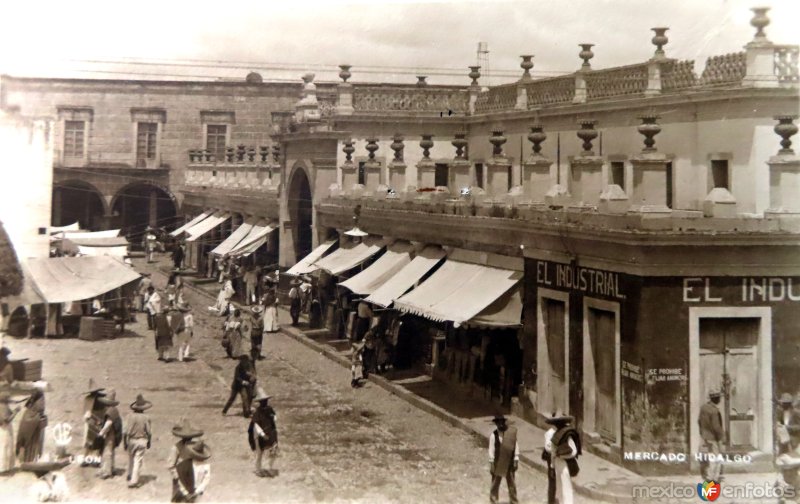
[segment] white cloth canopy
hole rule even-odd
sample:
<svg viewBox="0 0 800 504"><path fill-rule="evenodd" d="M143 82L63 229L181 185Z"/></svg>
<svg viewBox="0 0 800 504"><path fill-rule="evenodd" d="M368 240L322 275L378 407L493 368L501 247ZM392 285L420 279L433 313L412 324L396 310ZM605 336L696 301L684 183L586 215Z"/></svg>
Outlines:
<svg viewBox="0 0 800 504"><path fill-rule="evenodd" d="M78 245L79 254L87 256L103 256L124 257L128 255L128 245L111 247L98 247Z"/></svg>
<svg viewBox="0 0 800 504"><path fill-rule="evenodd" d="M211 251L211 254L223 256L227 254L239 244L248 234L254 226L254 220L248 219L233 231L230 235Z"/></svg>
<svg viewBox="0 0 800 504"><path fill-rule="evenodd" d="M457 326L468 321L479 314L507 292L518 284L523 276L522 270L506 269L492 265L492 261L485 258L491 254L479 254L463 251L455 250L440 268L429 278L415 289L395 301L394 307L402 311L412 313L436 321L453 321ZM510 262L513 258L505 258ZM484 259L477 259L483 255ZM483 264L474 261L480 260Z"/></svg>
<svg viewBox="0 0 800 504"><path fill-rule="evenodd" d="M195 241L210 231L230 218L230 214L222 212L218 212L195 225L185 231L188 236L186 240L188 242L193 242Z"/></svg>
<svg viewBox="0 0 800 504"><path fill-rule="evenodd" d="M317 270L319 268L312 263L316 262L319 259L332 247L336 240L330 240L320 245L312 251L288 270L286 272L287 275L296 276L307 274Z"/></svg>
<svg viewBox="0 0 800 504"><path fill-rule="evenodd" d="M51 234L60 232L65 231L80 231L79 221L74 223L69 225L63 226L50 226L50 232Z"/></svg>
<svg viewBox="0 0 800 504"><path fill-rule="evenodd" d="M411 262L411 256L413 252L413 246L407 242L396 242L388 247L385 253L367 268L344 282L339 283L340 286L347 288L357 295L369 295L390 279L395 274L405 266Z"/></svg>
<svg viewBox="0 0 800 504"><path fill-rule="evenodd" d="M81 230L77 231L61 231L54 234L53 238L57 239L62 238L71 239L81 239L85 240L101 238L113 238L119 236L120 229L113 229L115 230L96 231L94 232Z"/></svg>
<svg viewBox="0 0 800 504"><path fill-rule="evenodd" d="M196 225L210 216L214 212L210 211L205 211L188 222L171 232L169 236L176 237L190 228Z"/></svg>
<svg viewBox="0 0 800 504"><path fill-rule="evenodd" d="M253 253L265 243L268 235L278 227L276 225L272 225L265 221L258 221L249 232L228 254L232 256L247 256Z"/></svg>
<svg viewBox="0 0 800 504"><path fill-rule="evenodd" d="M320 259L314 263L317 267L333 275L338 275L358 266L380 251L385 246L385 239L374 237L368 237L358 244L349 244L342 246L331 254Z"/></svg>
<svg viewBox="0 0 800 504"><path fill-rule="evenodd" d="M138 280L140 275L121 261L113 257L105 256L81 256L79 257L32 258L26 260L27 271L36 289L48 303L58 303L85 300L104 294L117 288Z"/></svg>
<svg viewBox="0 0 800 504"><path fill-rule="evenodd" d="M398 271L390 278L367 297L366 301L370 302L385 308L390 306L395 300L407 292L417 284L421 278L434 268L445 257L445 253L441 248L434 246L427 246L411 260L412 261Z"/></svg>

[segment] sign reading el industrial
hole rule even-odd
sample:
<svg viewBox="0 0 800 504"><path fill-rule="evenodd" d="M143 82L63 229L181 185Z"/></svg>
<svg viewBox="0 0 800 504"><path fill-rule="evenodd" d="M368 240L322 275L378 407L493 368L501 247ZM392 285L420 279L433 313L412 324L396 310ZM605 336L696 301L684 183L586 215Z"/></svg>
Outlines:
<svg viewBox="0 0 800 504"><path fill-rule="evenodd" d="M576 266L545 261L536 261L536 280L538 285L547 287L581 291L587 294L621 299L625 299L626 295L621 292L619 273L605 271Z"/></svg>
<svg viewBox="0 0 800 504"><path fill-rule="evenodd" d="M785 277L744 277L738 280L738 285L735 289L728 279L709 277L685 277L683 281L683 301L687 303L774 302L791 301L795 302L800 301L800 279Z"/></svg>

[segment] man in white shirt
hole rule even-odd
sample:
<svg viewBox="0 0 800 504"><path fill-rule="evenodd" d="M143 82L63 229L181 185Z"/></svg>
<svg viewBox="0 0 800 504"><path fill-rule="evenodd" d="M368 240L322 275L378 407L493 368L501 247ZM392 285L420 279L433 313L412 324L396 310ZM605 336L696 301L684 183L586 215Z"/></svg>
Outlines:
<svg viewBox="0 0 800 504"><path fill-rule="evenodd" d="M494 504L498 502L501 481L505 476L508 489L510 504L518 504L515 480L515 475L519 462L519 449L517 439L517 429L509 426L506 418L502 415L498 415L492 420L495 424L496 428L490 437L488 450L489 454L489 465L491 477L490 502Z"/></svg>
<svg viewBox="0 0 800 504"><path fill-rule="evenodd" d="M543 457L548 463L549 469L552 463L553 473L548 472L549 494L548 502L552 500L550 496L557 496L559 504L573 504L572 472L577 475L577 456L581 454L580 439L577 430L571 425L573 417L559 414L555 414L544 421L553 426L545 432L544 439L545 443ZM554 491L550 489L550 485L554 487Z"/></svg>
<svg viewBox="0 0 800 504"><path fill-rule="evenodd" d="M152 285L147 288L148 294L145 301L145 310L148 316L148 328L152 330L155 328L154 320L156 315L161 312L161 298L159 294Z"/></svg>

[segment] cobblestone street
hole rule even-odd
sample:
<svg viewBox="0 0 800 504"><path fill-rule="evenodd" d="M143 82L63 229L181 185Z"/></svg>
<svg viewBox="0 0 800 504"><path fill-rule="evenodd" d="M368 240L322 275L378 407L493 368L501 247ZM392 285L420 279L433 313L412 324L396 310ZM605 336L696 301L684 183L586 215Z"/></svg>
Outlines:
<svg viewBox="0 0 800 504"><path fill-rule="evenodd" d="M122 415L130 413L128 405L139 392L155 404L150 412L154 430L153 447L145 459L146 484L139 490L126 489L124 475L106 481L95 478L96 469L71 466L65 470L74 500L168 501L171 485L165 459L174 440L169 429L183 416L205 431L205 438L213 450L211 483L203 502L488 502L488 467L485 447L472 436L412 406L371 383L356 391L349 386L349 371L280 332L264 341L266 359L258 363L259 382L271 396L278 415L281 455L278 460L279 477L265 480L254 476L253 458L246 439L247 420L243 419L238 401L225 418L221 414L235 366L220 347L221 319L206 315L207 299L192 291L186 293L194 308L196 323L192 362L158 362L152 336L141 317L122 338L96 342L67 339L9 340L13 355L44 360L44 373L51 389L47 394L47 410L51 426L67 420L76 428L70 452L80 453L82 393L91 377L108 387L116 387ZM521 465L517 478L521 502L542 502L547 494L544 475ZM33 477L20 473L2 482L4 496L22 497ZM124 452L117 450L117 468L126 468ZM52 437L48 435L46 451L53 451ZM163 286L164 278L155 274L156 285ZM508 501L503 487L500 500Z"/></svg>

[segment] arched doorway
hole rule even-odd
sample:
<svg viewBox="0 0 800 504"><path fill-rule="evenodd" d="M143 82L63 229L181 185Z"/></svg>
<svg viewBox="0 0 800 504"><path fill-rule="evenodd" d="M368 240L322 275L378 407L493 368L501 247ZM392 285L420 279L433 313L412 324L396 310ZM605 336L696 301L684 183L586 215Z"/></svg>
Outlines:
<svg viewBox="0 0 800 504"><path fill-rule="evenodd" d="M308 178L304 169L299 168L295 170L289 185L288 198L288 204L289 216L293 225L292 230L292 235L296 260L300 260L311 252L312 248L312 194Z"/></svg>
<svg viewBox="0 0 800 504"><path fill-rule="evenodd" d="M77 221L82 229L95 230L103 229L106 222L106 209L102 194L95 187L88 183L76 180L59 183L53 187L53 192L51 224L55 226L62 226L71 224Z"/></svg>
<svg viewBox="0 0 800 504"><path fill-rule="evenodd" d="M121 234L127 237L134 244L139 243L147 227L171 229L176 227L177 206L174 196L165 188L146 182L136 182L125 186L118 191L113 200L111 207L115 220L115 226L121 227Z"/></svg>

